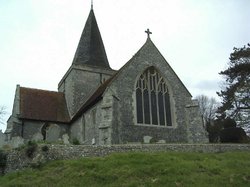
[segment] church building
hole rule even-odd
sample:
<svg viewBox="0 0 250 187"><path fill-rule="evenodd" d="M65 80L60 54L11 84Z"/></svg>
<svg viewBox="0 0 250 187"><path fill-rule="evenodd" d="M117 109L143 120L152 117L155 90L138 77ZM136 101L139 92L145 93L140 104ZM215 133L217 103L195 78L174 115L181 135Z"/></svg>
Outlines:
<svg viewBox="0 0 250 187"><path fill-rule="evenodd" d="M103 145L137 143L204 143L208 141L203 127L198 105L196 101L192 100L192 96L185 86L154 44L150 37L151 32L147 30L147 38L145 43L127 63L122 68L117 71L110 67L93 9L91 9L84 28L72 63L68 70L59 82L57 92L23 87L17 84L12 113L8 121L7 128L5 133L9 141L15 137L21 137L24 141L33 140L44 140L50 142L61 141L68 138L70 142L77 140L80 144L93 145Z"/></svg>

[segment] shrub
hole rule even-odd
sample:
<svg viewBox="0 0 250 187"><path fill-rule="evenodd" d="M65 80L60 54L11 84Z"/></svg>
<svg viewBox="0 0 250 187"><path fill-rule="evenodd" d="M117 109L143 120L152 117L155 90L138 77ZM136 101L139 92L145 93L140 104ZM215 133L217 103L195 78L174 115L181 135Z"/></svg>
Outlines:
<svg viewBox="0 0 250 187"><path fill-rule="evenodd" d="M14 148L15 150L20 151L26 149L27 145L23 144L21 145L16 148Z"/></svg>
<svg viewBox="0 0 250 187"><path fill-rule="evenodd" d="M247 141L247 136L245 132L242 128L237 127L233 127L231 128L226 128L222 130L221 129L220 136L220 141L223 143L246 143Z"/></svg>
<svg viewBox="0 0 250 187"><path fill-rule="evenodd" d="M150 139L150 144L155 144L157 141L155 137L154 137Z"/></svg>
<svg viewBox="0 0 250 187"><path fill-rule="evenodd" d="M227 119L224 119L222 123L223 123L223 127L226 128L235 128L237 124L236 124L235 120L230 118L225 118Z"/></svg>
<svg viewBox="0 0 250 187"><path fill-rule="evenodd" d="M72 143L75 145L80 145L80 143L78 139L77 138L73 138Z"/></svg>
<svg viewBox="0 0 250 187"><path fill-rule="evenodd" d="M207 122L206 127L208 134L209 142L211 143L215 143L219 142L220 131L223 129L223 126L221 121L217 119L217 120Z"/></svg>
<svg viewBox="0 0 250 187"><path fill-rule="evenodd" d="M41 146L43 147L41 148L43 152L47 152L49 149L50 148L46 145L43 145L45 146Z"/></svg>
<svg viewBox="0 0 250 187"><path fill-rule="evenodd" d="M29 156L27 157L32 158L34 155L35 150L36 152L37 147L37 143L33 141L28 141L27 146L25 150L26 156Z"/></svg>

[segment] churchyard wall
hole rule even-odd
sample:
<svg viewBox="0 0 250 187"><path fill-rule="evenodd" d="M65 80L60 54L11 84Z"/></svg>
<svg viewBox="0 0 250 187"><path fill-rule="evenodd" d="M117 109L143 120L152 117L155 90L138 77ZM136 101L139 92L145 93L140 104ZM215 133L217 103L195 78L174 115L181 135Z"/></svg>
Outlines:
<svg viewBox="0 0 250 187"><path fill-rule="evenodd" d="M25 148L17 150L17 149L9 151L7 157L7 165L5 169L5 173L17 171L22 169L26 167L37 166L50 160L59 160L76 159L86 157L100 157L108 155L113 153L136 152L166 152L170 151L179 152L189 152L212 153L218 153L230 151L250 151L250 144L126 144L122 145L102 146L71 145L44 145L40 144L36 149L32 157L28 157Z"/></svg>

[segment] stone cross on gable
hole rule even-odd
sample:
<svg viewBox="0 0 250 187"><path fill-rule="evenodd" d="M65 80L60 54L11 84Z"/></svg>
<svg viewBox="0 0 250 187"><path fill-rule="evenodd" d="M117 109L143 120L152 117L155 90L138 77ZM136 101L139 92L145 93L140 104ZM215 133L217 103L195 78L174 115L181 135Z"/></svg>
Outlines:
<svg viewBox="0 0 250 187"><path fill-rule="evenodd" d="M151 36L149 35L153 33L148 29L144 32L147 33L148 38Z"/></svg>

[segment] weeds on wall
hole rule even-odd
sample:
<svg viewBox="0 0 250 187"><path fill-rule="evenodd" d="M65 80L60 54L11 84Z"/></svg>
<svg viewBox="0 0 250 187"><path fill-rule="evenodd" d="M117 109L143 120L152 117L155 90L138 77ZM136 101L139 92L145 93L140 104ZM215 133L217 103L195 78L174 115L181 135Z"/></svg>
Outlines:
<svg viewBox="0 0 250 187"><path fill-rule="evenodd" d="M34 155L35 151L36 151L38 146L36 142L32 141L28 141L27 145L25 149L26 156L30 158L32 158Z"/></svg>
<svg viewBox="0 0 250 187"><path fill-rule="evenodd" d="M41 147L41 150L44 152L48 152L49 148L47 145L45 145Z"/></svg>
<svg viewBox="0 0 250 187"><path fill-rule="evenodd" d="M77 138L73 138L72 143L74 145L80 145L80 143L78 139Z"/></svg>

